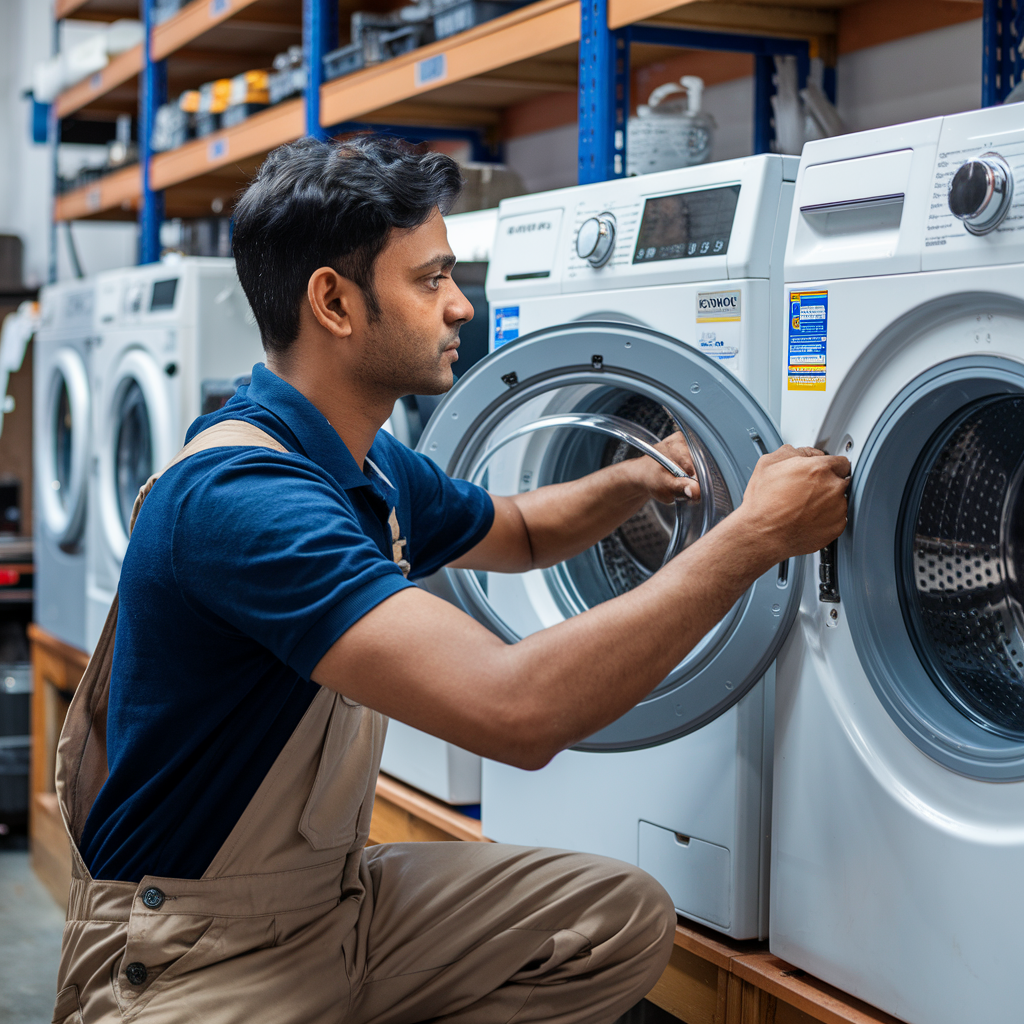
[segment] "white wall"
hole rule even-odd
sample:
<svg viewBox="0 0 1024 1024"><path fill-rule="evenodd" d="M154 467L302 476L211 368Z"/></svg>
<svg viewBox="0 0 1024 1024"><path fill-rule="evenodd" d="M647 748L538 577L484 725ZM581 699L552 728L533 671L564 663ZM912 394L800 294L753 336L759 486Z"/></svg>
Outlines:
<svg viewBox="0 0 1024 1024"><path fill-rule="evenodd" d="M844 55L839 59L837 67L837 108L851 132L979 108L981 100L982 23L980 19Z"/></svg>
<svg viewBox="0 0 1024 1024"><path fill-rule="evenodd" d="M520 174L528 192L544 191L577 184L577 125L573 123L553 129L509 140L505 145L505 162Z"/></svg>
<svg viewBox="0 0 1024 1024"><path fill-rule="evenodd" d="M0 138L4 155L0 163L0 232L20 235L25 246L24 277L26 285L33 287L47 280L49 259L50 215L52 204L52 150L47 146L32 146L29 135L29 103L21 98L22 91L30 85L34 63L50 56L52 43L51 5L43 0L0 0Z"/></svg>
<svg viewBox="0 0 1024 1024"><path fill-rule="evenodd" d="M840 115L851 132L977 108L981 97L981 20L977 20L842 55L837 64L837 104ZM576 126L572 125L508 141L505 156L523 178L529 191L540 191L576 183ZM753 78L742 78L705 89L703 106L718 122L713 154L717 161L751 154L753 145Z"/></svg>

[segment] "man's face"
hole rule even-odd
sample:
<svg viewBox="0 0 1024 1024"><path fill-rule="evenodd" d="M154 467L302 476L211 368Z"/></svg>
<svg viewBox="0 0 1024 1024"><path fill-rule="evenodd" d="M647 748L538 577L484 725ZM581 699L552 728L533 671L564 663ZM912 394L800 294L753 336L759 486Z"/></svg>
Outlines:
<svg viewBox="0 0 1024 1024"><path fill-rule="evenodd" d="M367 337L362 368L364 380L385 391L400 394L442 394L454 383L452 366L458 360L459 328L473 317L473 308L450 276L456 260L448 243L445 222L436 209L429 219L417 228L393 231L389 242L376 261L373 281L381 316L366 326Z"/></svg>

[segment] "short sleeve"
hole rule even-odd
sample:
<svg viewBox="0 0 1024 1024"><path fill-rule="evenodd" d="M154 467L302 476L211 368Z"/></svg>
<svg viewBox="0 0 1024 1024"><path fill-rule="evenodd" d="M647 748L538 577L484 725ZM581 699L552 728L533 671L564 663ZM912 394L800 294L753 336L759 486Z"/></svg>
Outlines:
<svg viewBox="0 0 1024 1024"><path fill-rule="evenodd" d="M172 562L175 579L184 597L198 614L211 613L232 628L256 640L306 679L333 643L368 611L396 592L411 586L395 563L383 553L359 521L349 492L338 489L318 468L300 456L250 449L198 475L178 506L172 540Z"/></svg>
<svg viewBox="0 0 1024 1024"><path fill-rule="evenodd" d="M482 540L490 530L494 519L493 501L485 489L466 481L450 478L429 458L419 453L402 449L402 461L410 508L410 530L409 543L411 578L423 578L462 556Z"/></svg>

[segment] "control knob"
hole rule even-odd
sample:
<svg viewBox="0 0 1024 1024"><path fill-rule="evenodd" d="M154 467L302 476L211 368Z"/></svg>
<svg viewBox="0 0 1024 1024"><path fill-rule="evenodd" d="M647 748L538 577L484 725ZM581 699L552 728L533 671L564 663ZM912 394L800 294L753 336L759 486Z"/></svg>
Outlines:
<svg viewBox="0 0 1024 1024"><path fill-rule="evenodd" d="M579 257L586 260L594 269L603 266L611 257L614 247L616 228L615 219L611 213L603 213L585 220L578 231L576 242L576 252Z"/></svg>
<svg viewBox="0 0 1024 1024"><path fill-rule="evenodd" d="M1005 219L1011 204L1013 193L1013 175L1007 163L998 153L988 152L965 162L957 171L950 184L948 196L948 206L954 216L963 221L967 230L976 235L984 235L994 230Z"/></svg>

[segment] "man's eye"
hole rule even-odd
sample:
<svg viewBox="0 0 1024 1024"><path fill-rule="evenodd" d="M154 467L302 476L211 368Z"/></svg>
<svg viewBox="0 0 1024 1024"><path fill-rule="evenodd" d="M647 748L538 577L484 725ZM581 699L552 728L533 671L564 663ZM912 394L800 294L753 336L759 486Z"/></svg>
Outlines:
<svg viewBox="0 0 1024 1024"><path fill-rule="evenodd" d="M439 288L444 275L438 275L430 279L430 284L433 289L436 290Z"/></svg>

